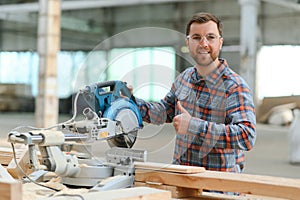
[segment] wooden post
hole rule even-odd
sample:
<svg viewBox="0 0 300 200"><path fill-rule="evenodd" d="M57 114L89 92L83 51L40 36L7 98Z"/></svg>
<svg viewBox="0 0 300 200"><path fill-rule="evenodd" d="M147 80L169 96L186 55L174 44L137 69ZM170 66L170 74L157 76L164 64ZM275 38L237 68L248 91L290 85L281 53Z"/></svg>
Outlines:
<svg viewBox="0 0 300 200"><path fill-rule="evenodd" d="M39 70L39 78L38 95L36 99L35 112L35 121L37 127L48 127L53 125L57 123L58 119L58 108L57 85L57 54L60 48L60 17L61 13L60 4L60 0L39 0L39 6L38 37Z"/></svg>

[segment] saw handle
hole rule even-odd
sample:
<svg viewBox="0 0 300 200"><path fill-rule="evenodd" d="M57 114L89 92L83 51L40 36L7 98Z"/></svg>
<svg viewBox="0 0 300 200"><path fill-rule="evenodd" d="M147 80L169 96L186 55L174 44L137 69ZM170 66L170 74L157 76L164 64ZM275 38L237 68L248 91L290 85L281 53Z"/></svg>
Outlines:
<svg viewBox="0 0 300 200"><path fill-rule="evenodd" d="M108 81L106 82L101 82L94 84L95 89L94 90L94 94L97 100L96 107L97 112L100 111L104 113L106 109L110 107L115 100L125 97L128 97L130 101L131 101L136 104L136 102L134 96L132 95L125 82L121 81ZM110 88L108 92L106 88Z"/></svg>
<svg viewBox="0 0 300 200"><path fill-rule="evenodd" d="M114 95L112 96L119 98L121 94L130 98L131 98L132 95L126 84L126 82L120 81L109 81L105 82L101 82L97 83L97 88L104 88L108 87L110 88L110 92Z"/></svg>

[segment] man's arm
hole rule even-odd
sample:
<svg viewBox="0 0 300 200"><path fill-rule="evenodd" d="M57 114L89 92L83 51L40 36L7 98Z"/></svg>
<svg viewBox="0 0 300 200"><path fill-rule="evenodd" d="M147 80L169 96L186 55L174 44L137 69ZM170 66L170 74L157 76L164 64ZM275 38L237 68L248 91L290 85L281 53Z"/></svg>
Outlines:
<svg viewBox="0 0 300 200"><path fill-rule="evenodd" d="M149 122L147 123L159 124L168 123L172 122L173 116L174 118L174 114L175 106L174 108L175 102L175 97L173 89L171 89L165 97L164 99L163 99L159 102L147 102L141 99L137 98L136 97L136 101L144 121Z"/></svg>

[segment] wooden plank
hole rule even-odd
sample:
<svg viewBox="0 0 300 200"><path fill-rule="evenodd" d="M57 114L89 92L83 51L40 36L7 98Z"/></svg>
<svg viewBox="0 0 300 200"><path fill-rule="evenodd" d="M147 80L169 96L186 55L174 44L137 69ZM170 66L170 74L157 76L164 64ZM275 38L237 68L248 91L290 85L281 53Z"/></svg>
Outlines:
<svg viewBox="0 0 300 200"><path fill-rule="evenodd" d="M87 193L80 195L86 200L95 200L93 199L110 200L114 199L123 200L142 200L140 199L147 200L156 200L161 199L166 200L171 199L171 192L169 191L161 190L152 188L142 187L138 187L136 188L130 188L111 190L107 191L93 192ZM55 196L57 197L46 198L43 200L64 200L68 197L64 196Z"/></svg>
<svg viewBox="0 0 300 200"><path fill-rule="evenodd" d="M198 173L205 172L205 168L201 167L191 166L178 165L162 163L144 162L134 162L135 168L136 169L142 169L158 171L174 172L187 174L194 173Z"/></svg>
<svg viewBox="0 0 300 200"><path fill-rule="evenodd" d="M138 200L142 199L149 200L166 199L171 199L171 192L169 191L162 190L151 188L143 187L140 187L136 188L130 188L115 190L101 192L101 194L95 195L97 194L88 193L84 195L85 198L96 199L100 197L101 197L101 200L115 199L126 200Z"/></svg>
<svg viewBox="0 0 300 200"><path fill-rule="evenodd" d="M276 197L294 199L299 199L300 195L300 179L294 179L275 177L244 174L240 174L224 172L207 171L202 173L194 174L183 174L166 172L139 170L135 170L135 181L146 182L156 182L168 185L172 185L182 187L187 187L189 188L214 190L218 191L235 192L246 194L262 195L263 196Z"/></svg>
<svg viewBox="0 0 300 200"><path fill-rule="evenodd" d="M170 191L171 193L172 198L182 198L199 196L202 192L202 190L188 188L173 186L167 185L155 184L140 182L135 182L135 187L149 187L164 190Z"/></svg>
<svg viewBox="0 0 300 200"><path fill-rule="evenodd" d="M242 196L225 194L209 192L204 192L200 189L196 189L186 188L174 186L157 184L150 184L142 182L137 182L137 180L135 183L135 187L149 187L158 189L167 190L171 192L172 196L173 199L188 200L238 200L242 199L253 200L286 200L286 198L282 198L268 197L253 195L244 195Z"/></svg>
<svg viewBox="0 0 300 200"><path fill-rule="evenodd" d="M0 178L0 200L22 200L22 186L21 182L19 182L15 180L11 180Z"/></svg>
<svg viewBox="0 0 300 200"><path fill-rule="evenodd" d="M288 200L285 198L281 198L267 197L251 195L246 195L242 196L222 194L218 193L206 192L202 192L201 196L195 197L180 198L180 200L242 200L240 199L245 200Z"/></svg>

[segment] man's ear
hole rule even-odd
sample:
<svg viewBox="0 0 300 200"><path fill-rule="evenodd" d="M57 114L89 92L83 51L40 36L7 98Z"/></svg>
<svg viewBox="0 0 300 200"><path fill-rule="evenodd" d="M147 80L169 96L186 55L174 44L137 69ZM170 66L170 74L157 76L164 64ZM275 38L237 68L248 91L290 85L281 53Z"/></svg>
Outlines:
<svg viewBox="0 0 300 200"><path fill-rule="evenodd" d="M186 37L185 41L187 48L189 45L189 41Z"/></svg>
<svg viewBox="0 0 300 200"><path fill-rule="evenodd" d="M223 36L221 39L220 37L220 44L219 48L221 51L223 44L224 40Z"/></svg>

